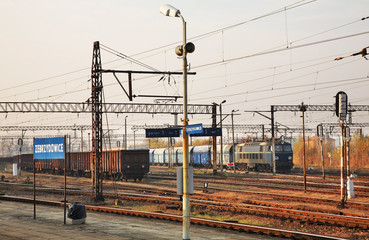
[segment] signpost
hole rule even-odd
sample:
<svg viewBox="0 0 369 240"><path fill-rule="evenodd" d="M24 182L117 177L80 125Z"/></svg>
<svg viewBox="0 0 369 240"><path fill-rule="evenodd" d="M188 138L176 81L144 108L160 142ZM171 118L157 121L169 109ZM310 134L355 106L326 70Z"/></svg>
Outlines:
<svg viewBox="0 0 369 240"><path fill-rule="evenodd" d="M198 137L215 136L222 136L222 132L221 128L203 128L203 133L195 133L190 135L193 137Z"/></svg>
<svg viewBox="0 0 369 240"><path fill-rule="evenodd" d="M33 168L33 176L34 208L34 219L36 219L36 189L35 160L38 159L46 160L55 159L64 159L64 224L66 224L66 154L65 147L66 137L56 137L54 138L37 138L39 139L34 138L34 144L33 142L34 147Z"/></svg>
<svg viewBox="0 0 369 240"><path fill-rule="evenodd" d="M204 130L203 131L203 127L202 124L198 124L194 125L189 125L185 126L185 129L186 133L191 135L194 134L202 134Z"/></svg>
<svg viewBox="0 0 369 240"><path fill-rule="evenodd" d="M64 147L64 138L62 137L57 137L55 138L44 138L34 139L34 158L37 159L64 159L64 152L65 154Z"/></svg>
<svg viewBox="0 0 369 240"><path fill-rule="evenodd" d="M152 138L169 137L179 137L180 135L180 129L174 129L165 128L161 129L145 129L146 137L147 138Z"/></svg>

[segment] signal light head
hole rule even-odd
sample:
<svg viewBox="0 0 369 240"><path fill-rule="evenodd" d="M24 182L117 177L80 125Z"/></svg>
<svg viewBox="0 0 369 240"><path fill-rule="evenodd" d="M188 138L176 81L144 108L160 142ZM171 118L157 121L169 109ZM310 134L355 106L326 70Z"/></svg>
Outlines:
<svg viewBox="0 0 369 240"><path fill-rule="evenodd" d="M195 49L195 45L191 42L188 42L185 47L187 53L193 53ZM183 55L183 45L178 45L175 49L175 51L176 55L181 56Z"/></svg>
<svg viewBox="0 0 369 240"><path fill-rule="evenodd" d="M195 45L191 42L189 42L187 43L185 49L186 47L186 52L189 53L193 53L195 49Z"/></svg>
<svg viewBox="0 0 369 240"><path fill-rule="evenodd" d="M175 49L175 51L176 55L181 56L183 55L183 46L182 45L178 45Z"/></svg>

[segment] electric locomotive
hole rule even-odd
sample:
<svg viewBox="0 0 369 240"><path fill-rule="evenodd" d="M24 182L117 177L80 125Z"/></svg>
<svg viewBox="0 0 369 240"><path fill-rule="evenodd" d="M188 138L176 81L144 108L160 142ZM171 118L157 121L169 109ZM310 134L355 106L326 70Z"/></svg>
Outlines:
<svg viewBox="0 0 369 240"><path fill-rule="evenodd" d="M272 141L265 141L259 142L247 142L235 145L235 155L234 157L236 165L236 169L243 170L266 171L273 171L272 148ZM291 144L282 140L275 140L275 158L276 170L279 172L288 171L292 169L293 165L293 153Z"/></svg>

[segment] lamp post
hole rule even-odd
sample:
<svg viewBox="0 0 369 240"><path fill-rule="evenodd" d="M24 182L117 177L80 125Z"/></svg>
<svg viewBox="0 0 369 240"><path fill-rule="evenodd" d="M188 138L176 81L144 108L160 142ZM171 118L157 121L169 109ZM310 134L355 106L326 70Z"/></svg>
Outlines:
<svg viewBox="0 0 369 240"><path fill-rule="evenodd" d="M222 174L223 172L223 137L221 134L220 141L220 168ZM220 114L220 127L222 132L222 121L223 123L222 114L222 104L226 102L226 100L224 100L219 104Z"/></svg>
<svg viewBox="0 0 369 240"><path fill-rule="evenodd" d="M90 131L88 134L88 151L90 152L91 149L90 148L91 144L90 146Z"/></svg>
<svg viewBox="0 0 369 240"><path fill-rule="evenodd" d="M127 150L127 117L129 116L125 116L125 127L124 142L124 149Z"/></svg>
<svg viewBox="0 0 369 240"><path fill-rule="evenodd" d="M234 173L236 173L236 168L235 155L235 151L234 147L235 149L234 134L234 123L233 118L234 112L240 111L238 109L236 110L232 110L231 114L232 128L232 153L233 161Z"/></svg>
<svg viewBox="0 0 369 240"><path fill-rule="evenodd" d="M188 155L188 136L184 128L188 125L187 108L187 52L192 53L194 50L194 45L191 43L186 44L186 23L184 19L179 10L168 4L166 4L160 7L160 11L163 15L173 17L177 17L181 18L183 25L183 46L177 46L175 51L177 55L182 56L183 62L183 127L182 131L183 137L183 239L190 239L190 230L189 232L190 224L190 210L189 187L189 175L188 170L189 166Z"/></svg>

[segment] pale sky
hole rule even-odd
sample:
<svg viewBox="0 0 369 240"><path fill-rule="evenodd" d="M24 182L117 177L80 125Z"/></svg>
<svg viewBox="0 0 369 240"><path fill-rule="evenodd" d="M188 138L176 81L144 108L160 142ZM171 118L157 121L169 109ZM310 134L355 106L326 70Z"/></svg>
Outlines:
<svg viewBox="0 0 369 240"><path fill-rule="evenodd" d="M132 0L62 0L1 0L0 5L1 52L0 67L0 102L28 102L32 101L63 102L85 102L90 96L90 77L93 41L99 41L103 45L129 56L161 71L181 71L182 60L175 55L174 49L182 40L182 21L178 18L166 17L159 12L160 6L167 3L179 8L187 23L187 38L196 45L195 52L187 56L190 67L197 75L188 77L189 104L209 104L226 100L222 110L226 114L237 108L241 115L235 116L235 124L270 124L268 119L243 112L253 110L270 110L270 105L296 105L301 104L324 105L333 104L335 93L345 90L352 105L369 105L369 62L360 56L349 57L334 62L334 58L351 55L369 46L369 34L362 34L369 31L369 19L360 20L369 16L369 0L319 0L315 1L283 0L182 1ZM91 116L86 114L10 114L0 116L0 124L32 126L43 125L91 125ZM144 76L136 75L133 82L133 94L182 95L182 76L176 76L169 81L159 81L161 76ZM111 74L103 76L105 102L124 103L129 101ZM113 55L102 49L103 69L140 70L149 70ZM128 128L135 124L156 124L173 123L173 117L165 115L128 114ZM337 117L330 113L309 113L307 115L307 126L313 128L321 122L337 122ZM276 112L276 121L295 127L301 125L300 114ZM115 133L123 133L124 116L108 115L110 128L118 129ZM190 116L190 124L200 123L211 124L210 115ZM361 123L369 120L367 111L353 114L353 122ZM154 103L152 98L136 98L133 103ZM126 84L127 76L123 74L119 78ZM229 124L231 118L227 118L224 123ZM251 55L268 52L259 56ZM277 53L267 53L279 49Z"/></svg>

